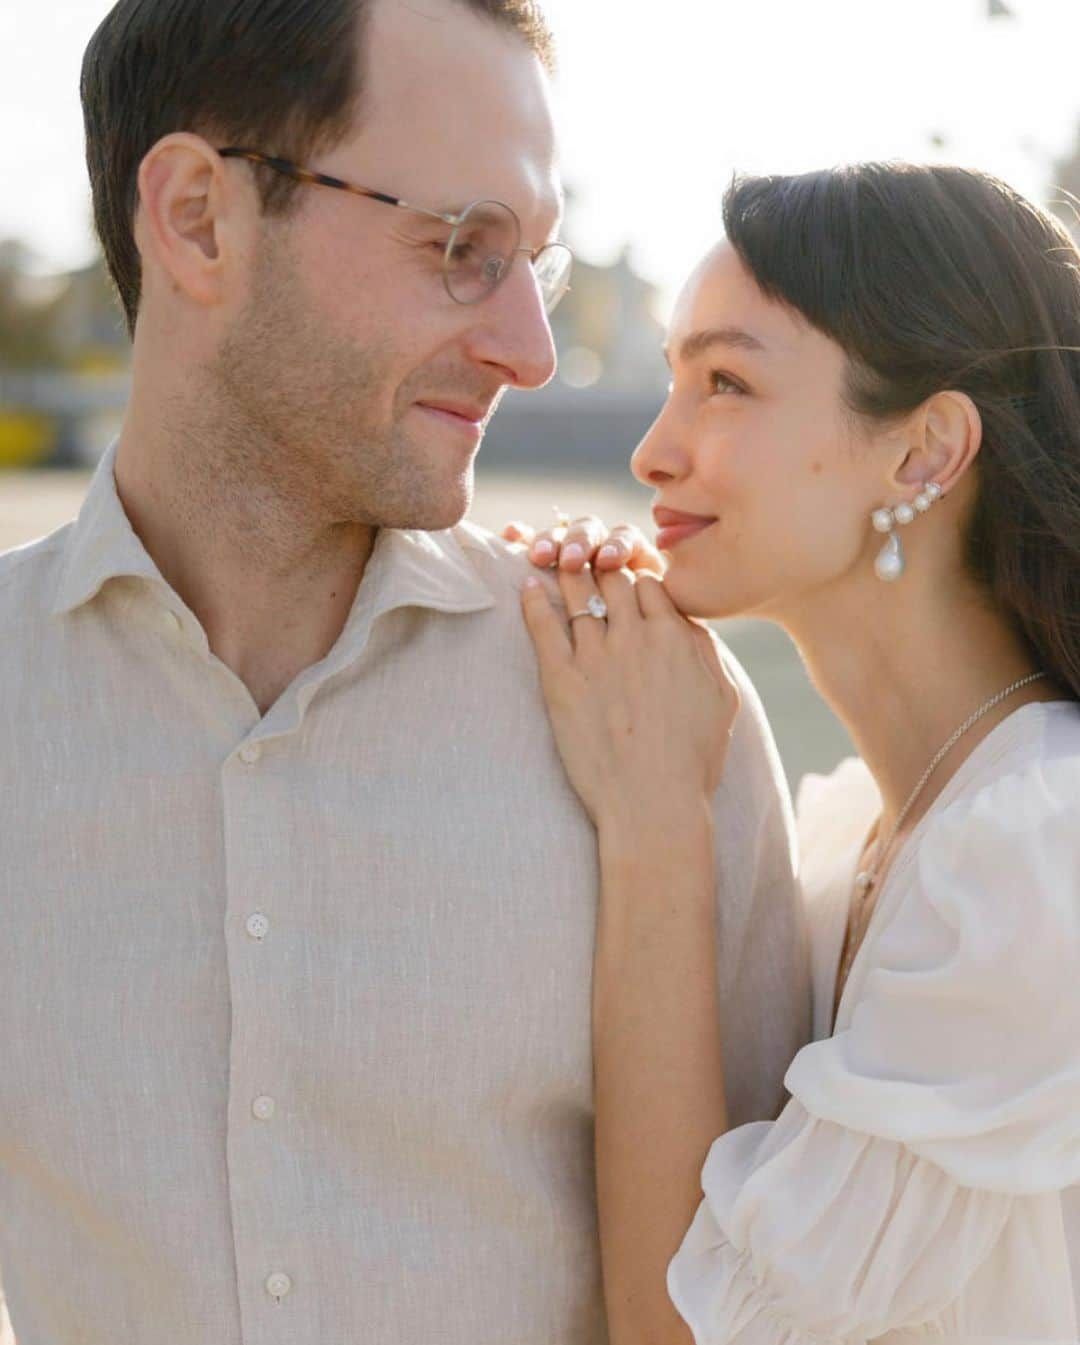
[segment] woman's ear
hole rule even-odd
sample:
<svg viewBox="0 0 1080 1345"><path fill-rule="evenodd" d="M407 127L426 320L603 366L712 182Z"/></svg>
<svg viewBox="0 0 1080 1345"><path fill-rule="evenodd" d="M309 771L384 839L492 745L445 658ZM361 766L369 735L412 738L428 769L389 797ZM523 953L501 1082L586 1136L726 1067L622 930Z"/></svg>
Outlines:
<svg viewBox="0 0 1080 1345"><path fill-rule="evenodd" d="M175 132L158 141L142 160L138 177L139 199L135 234L145 269L163 273L169 284L198 306L210 307L222 302L225 290L224 247L230 232L229 198L224 164L211 145L197 135Z"/></svg>
<svg viewBox="0 0 1080 1345"><path fill-rule="evenodd" d="M892 483L897 494L902 495L914 486L936 480L947 493L962 478L977 456L982 441L982 421L978 410L968 394L947 389L934 395L925 402L908 427L908 452L895 469Z"/></svg>

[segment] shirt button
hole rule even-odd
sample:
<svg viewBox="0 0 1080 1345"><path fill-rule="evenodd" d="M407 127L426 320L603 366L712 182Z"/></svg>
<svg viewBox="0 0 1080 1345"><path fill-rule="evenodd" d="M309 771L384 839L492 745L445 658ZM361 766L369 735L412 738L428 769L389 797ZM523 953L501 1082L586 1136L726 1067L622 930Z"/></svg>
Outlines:
<svg viewBox="0 0 1080 1345"><path fill-rule="evenodd" d="M252 1110L255 1117L260 1120L268 1120L273 1117L275 1110L275 1104L274 1099L268 1096L260 1096L253 1101Z"/></svg>
<svg viewBox="0 0 1080 1345"><path fill-rule="evenodd" d="M261 756L261 747L257 744L249 744L241 748L239 755L242 761L248 765L252 765L258 762Z"/></svg>
<svg viewBox="0 0 1080 1345"><path fill-rule="evenodd" d="M275 1298L280 1299L286 1296L291 1291L292 1281L286 1273L276 1272L269 1276L266 1282L266 1288L269 1294Z"/></svg>
<svg viewBox="0 0 1080 1345"><path fill-rule="evenodd" d="M270 927L268 918L262 912L255 912L249 916L246 922L246 931L253 939L260 940L265 937Z"/></svg>

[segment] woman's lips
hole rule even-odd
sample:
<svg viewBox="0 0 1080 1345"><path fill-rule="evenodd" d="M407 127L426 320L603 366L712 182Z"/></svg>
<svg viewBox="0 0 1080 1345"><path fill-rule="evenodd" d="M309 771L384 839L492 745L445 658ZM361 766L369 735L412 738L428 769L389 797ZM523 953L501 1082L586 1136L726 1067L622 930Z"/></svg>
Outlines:
<svg viewBox="0 0 1080 1345"><path fill-rule="evenodd" d="M689 514L657 506L653 511L653 516L658 527L656 543L659 550L669 550L682 541L704 530L717 521L716 517L708 517Z"/></svg>

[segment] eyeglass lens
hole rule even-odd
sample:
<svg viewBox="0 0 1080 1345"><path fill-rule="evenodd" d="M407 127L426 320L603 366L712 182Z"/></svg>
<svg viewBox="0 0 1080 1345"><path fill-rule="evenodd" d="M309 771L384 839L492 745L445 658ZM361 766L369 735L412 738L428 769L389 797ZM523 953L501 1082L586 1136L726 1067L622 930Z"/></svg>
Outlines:
<svg viewBox="0 0 1080 1345"><path fill-rule="evenodd" d="M467 304L479 301L496 288L512 263L520 242L520 230L517 218L509 208L496 201L482 201L471 206L454 230L448 245L445 264L447 288L458 302ZM568 248L561 244L550 244L542 250L535 260L534 269L547 311L551 311L566 291L572 257Z"/></svg>

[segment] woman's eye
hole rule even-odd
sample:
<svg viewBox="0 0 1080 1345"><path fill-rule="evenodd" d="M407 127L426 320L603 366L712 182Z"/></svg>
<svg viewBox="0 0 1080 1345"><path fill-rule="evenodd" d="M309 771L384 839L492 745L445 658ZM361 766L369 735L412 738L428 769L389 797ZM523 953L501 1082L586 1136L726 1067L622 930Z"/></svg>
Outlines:
<svg viewBox="0 0 1080 1345"><path fill-rule="evenodd" d="M716 369L708 373L708 382L710 391L715 393L728 392L743 393L745 389L726 374Z"/></svg>

